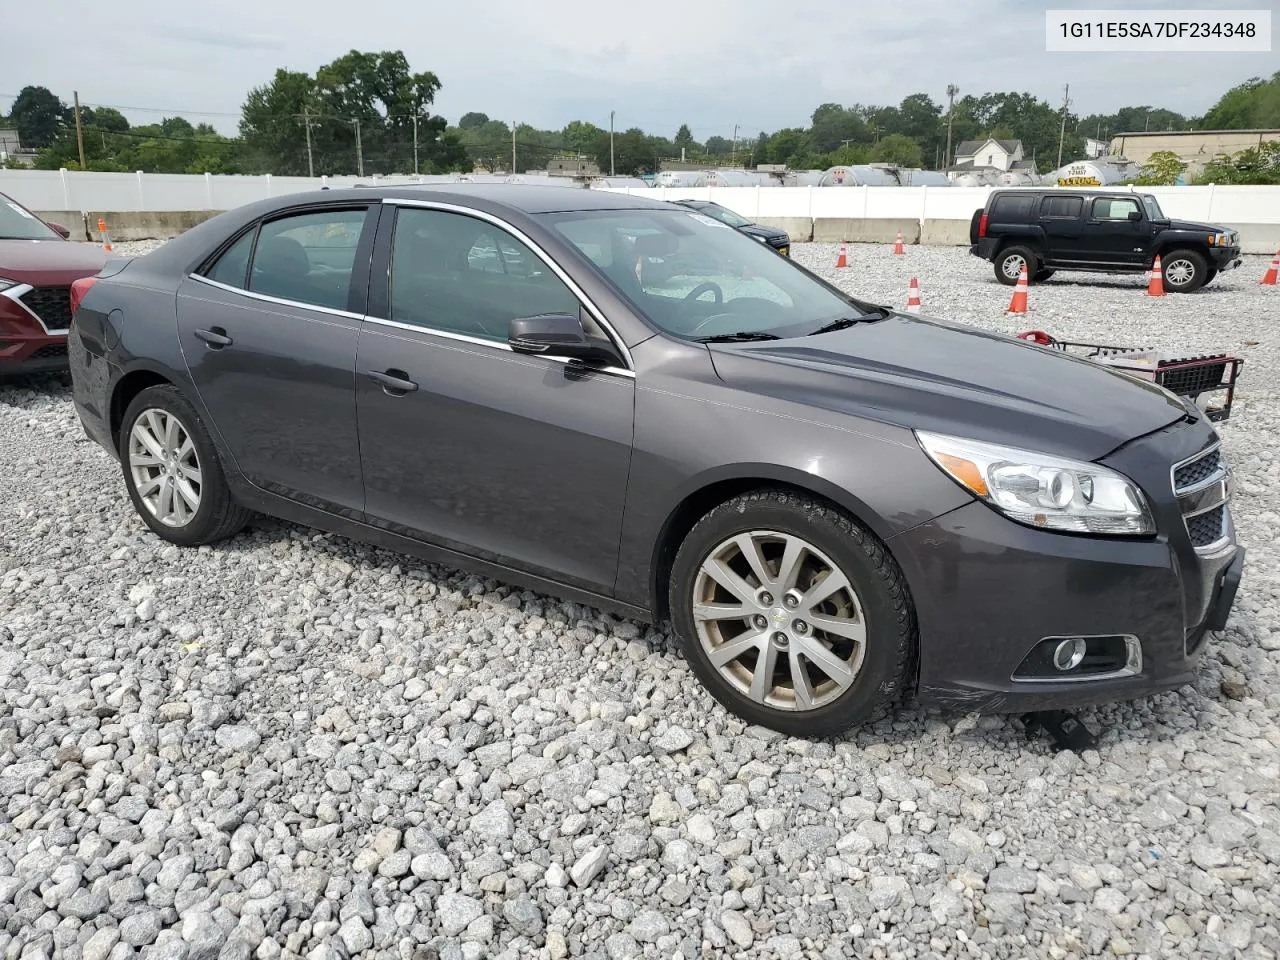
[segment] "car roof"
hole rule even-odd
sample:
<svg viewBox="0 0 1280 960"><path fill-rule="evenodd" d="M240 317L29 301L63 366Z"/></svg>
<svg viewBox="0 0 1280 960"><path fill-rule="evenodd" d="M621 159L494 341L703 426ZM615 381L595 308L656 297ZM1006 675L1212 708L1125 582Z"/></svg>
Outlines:
<svg viewBox="0 0 1280 960"><path fill-rule="evenodd" d="M992 190L992 196L999 194L1052 195L1081 195L1115 197L1151 196L1145 192L1084 187L1015 187Z"/></svg>
<svg viewBox="0 0 1280 960"><path fill-rule="evenodd" d="M631 209L660 209L667 205L660 201L619 193L584 188L502 183L461 183L386 185L295 194L287 198L291 203L328 202L355 200L366 202L371 199L428 199L476 206L482 209L503 207L531 215L556 212Z"/></svg>

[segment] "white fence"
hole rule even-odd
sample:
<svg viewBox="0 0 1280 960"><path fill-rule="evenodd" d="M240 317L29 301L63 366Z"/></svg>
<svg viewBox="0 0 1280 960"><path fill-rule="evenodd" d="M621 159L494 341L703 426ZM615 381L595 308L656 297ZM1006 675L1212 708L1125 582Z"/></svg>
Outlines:
<svg viewBox="0 0 1280 960"><path fill-rule="evenodd" d="M229 209L252 201L329 186L344 187L359 182L375 182L376 178L335 177L323 178L219 175L197 175L18 170L0 170L0 190L32 209L42 211L176 211ZM748 218L867 219L968 220L975 209L983 205L991 188L945 187L808 187L621 188L614 191L649 196L659 199L713 199ZM1165 213L1173 217L1234 225L1251 224L1280 225L1280 186L1205 186L1142 188L1156 195Z"/></svg>

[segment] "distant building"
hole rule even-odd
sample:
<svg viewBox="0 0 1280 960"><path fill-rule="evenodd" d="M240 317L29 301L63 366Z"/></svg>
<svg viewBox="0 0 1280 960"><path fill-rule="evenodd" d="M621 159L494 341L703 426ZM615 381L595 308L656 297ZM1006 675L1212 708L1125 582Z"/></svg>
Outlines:
<svg viewBox="0 0 1280 960"><path fill-rule="evenodd" d="M17 130L12 128L0 128L0 160L27 166L33 165L36 151L23 148Z"/></svg>
<svg viewBox="0 0 1280 960"><path fill-rule="evenodd" d="M1113 156L1122 156L1141 166L1157 151L1170 151L1188 165L1186 176L1193 177L1203 170L1204 166L1221 154L1231 154L1259 146L1264 142L1280 140L1280 129L1123 132L1112 136L1107 153Z"/></svg>
<svg viewBox="0 0 1280 960"><path fill-rule="evenodd" d="M1107 152L1108 145L1106 141L1090 138L1086 138L1085 143L1085 159L1095 159L1104 156Z"/></svg>
<svg viewBox="0 0 1280 960"><path fill-rule="evenodd" d="M594 160L580 156L561 156L551 158L548 162L546 170L547 174L554 177L594 178L601 175L600 168Z"/></svg>
<svg viewBox="0 0 1280 960"><path fill-rule="evenodd" d="M1022 140L988 138L984 140L975 140L963 141L957 146L954 164L952 169L970 171L989 168L1005 172L1030 166L1030 161L1024 161Z"/></svg>

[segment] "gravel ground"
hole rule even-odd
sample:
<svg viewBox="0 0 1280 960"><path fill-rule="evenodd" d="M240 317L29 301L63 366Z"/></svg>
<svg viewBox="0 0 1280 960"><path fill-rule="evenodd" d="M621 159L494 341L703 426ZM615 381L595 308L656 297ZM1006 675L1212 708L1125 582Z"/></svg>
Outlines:
<svg viewBox="0 0 1280 960"><path fill-rule="evenodd" d="M1105 733L1097 751L1053 753L1011 719L932 712L913 705L836 743L790 740L732 719L700 691L666 632L286 524L264 520L218 549L180 550L154 538L131 512L115 464L79 430L64 379L52 377L0 388L0 956L116 958L569 957L1078 957L1100 955L1275 958L1280 950L1280 566L1278 358L1280 291L1259 288L1263 257L1194 296L1145 300L1138 279L1060 277L1032 290L1029 322L1003 317L1010 292L962 250L855 246L837 282L874 300L903 305L910 275L920 277L926 312L1005 330L1037 325L1059 335L1244 354L1246 386L1223 436L1239 480L1235 511L1251 560L1229 630L1210 644L1195 686L1148 700L1087 711L1084 719ZM795 256L834 275L834 246L802 245Z"/></svg>

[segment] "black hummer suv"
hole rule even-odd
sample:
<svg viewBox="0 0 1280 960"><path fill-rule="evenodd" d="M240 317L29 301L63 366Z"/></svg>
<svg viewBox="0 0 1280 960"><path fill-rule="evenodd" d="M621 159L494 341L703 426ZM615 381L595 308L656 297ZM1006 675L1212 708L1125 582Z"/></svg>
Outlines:
<svg viewBox="0 0 1280 960"><path fill-rule="evenodd" d="M1154 195L1117 191L1018 188L991 192L985 207L974 212L970 229L971 253L993 263L996 279L1009 286L1017 282L1023 263L1027 265L1029 282L1043 282L1059 269L1137 274L1150 269L1157 254L1161 257L1164 284L1170 292L1190 292L1241 263L1238 233L1223 227L1165 218Z"/></svg>

